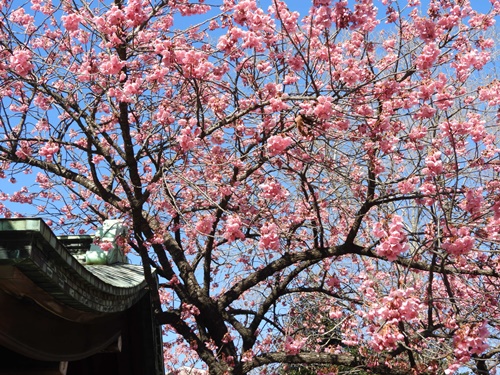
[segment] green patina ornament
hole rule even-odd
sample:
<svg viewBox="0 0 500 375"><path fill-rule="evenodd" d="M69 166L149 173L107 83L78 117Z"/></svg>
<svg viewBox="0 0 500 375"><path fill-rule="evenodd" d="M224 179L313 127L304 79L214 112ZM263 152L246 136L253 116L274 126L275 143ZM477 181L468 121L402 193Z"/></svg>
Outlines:
<svg viewBox="0 0 500 375"><path fill-rule="evenodd" d="M91 265L97 264L98 265L102 265L107 264L107 254L99 248L95 249L93 249L86 252L85 259L85 263Z"/></svg>
<svg viewBox="0 0 500 375"><path fill-rule="evenodd" d="M94 237L96 241L113 244L109 250L105 251L96 243L92 244L85 257L85 262L90 265L97 264L128 263L128 259L124 253L121 245L119 239L125 237L127 233L127 229L122 220L105 220L100 228L97 229Z"/></svg>

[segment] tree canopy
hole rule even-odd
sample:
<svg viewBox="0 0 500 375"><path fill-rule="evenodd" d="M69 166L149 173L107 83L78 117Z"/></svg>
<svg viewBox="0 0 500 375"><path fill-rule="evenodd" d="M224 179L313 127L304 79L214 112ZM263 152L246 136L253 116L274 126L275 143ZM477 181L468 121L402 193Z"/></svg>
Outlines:
<svg viewBox="0 0 500 375"><path fill-rule="evenodd" d="M56 230L74 234L106 219L124 219L132 230L126 246L140 256L154 295L155 318L172 340L165 343L167 366L202 363L212 375L274 372L284 365L317 365L318 371L396 374L451 374L468 369L478 374L490 374L499 361L500 183L499 127L500 81L496 79L497 49L493 27L500 8L500 1L474 2L467 0L325 0L303 1L205 0L26 0L0 0L0 178L0 214L6 217L26 214L13 203L32 205ZM161 278L158 286L151 273L152 265Z"/></svg>

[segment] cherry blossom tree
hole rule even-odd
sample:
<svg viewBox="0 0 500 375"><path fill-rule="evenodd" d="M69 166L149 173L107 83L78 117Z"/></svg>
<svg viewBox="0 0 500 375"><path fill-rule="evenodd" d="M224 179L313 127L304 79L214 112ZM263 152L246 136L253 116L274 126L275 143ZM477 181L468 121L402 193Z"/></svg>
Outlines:
<svg viewBox="0 0 500 375"><path fill-rule="evenodd" d="M105 219L124 219L132 230L127 246L141 256L146 277L154 291L154 312L169 338L165 345L166 362L169 367L202 363L210 374L272 373L285 365L317 365L319 370L393 374L451 374L468 369L478 374L492 374L499 360L500 184L499 129L500 81L495 79L496 47L491 36L500 1L421 0L319 0L298 2L242 0L205 1L171 0L25 0L0 0L0 178L0 213L6 217L24 214L15 203L34 206L56 231L78 233ZM305 301L317 301L318 308L300 308ZM156 284L150 268L155 267L161 283Z"/></svg>

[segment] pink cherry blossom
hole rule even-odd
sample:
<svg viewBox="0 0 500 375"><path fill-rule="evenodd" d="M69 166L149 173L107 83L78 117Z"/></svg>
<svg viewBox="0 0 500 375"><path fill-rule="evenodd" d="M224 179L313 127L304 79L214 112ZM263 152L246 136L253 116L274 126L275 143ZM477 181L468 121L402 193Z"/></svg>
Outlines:
<svg viewBox="0 0 500 375"><path fill-rule="evenodd" d="M275 135L277 136L271 136L267 141L267 149L270 156L275 156L281 154L291 145L292 141L293 140L289 137L285 137L280 135Z"/></svg>
<svg viewBox="0 0 500 375"><path fill-rule="evenodd" d="M112 56L106 56L103 60L99 65L99 67L100 71L104 74L108 74L110 75L117 74L122 70L125 65L125 62L121 61L118 56L114 55L110 55Z"/></svg>
<svg viewBox="0 0 500 375"><path fill-rule="evenodd" d="M180 146L183 151L188 151L194 147L196 143L193 132L192 132L190 127L187 127L181 130L181 134L177 137L177 140Z"/></svg>
<svg viewBox="0 0 500 375"><path fill-rule="evenodd" d="M181 309L183 317L183 319L185 319L199 315L200 313L199 309L195 306L191 304L185 303L183 303Z"/></svg>
<svg viewBox="0 0 500 375"><path fill-rule="evenodd" d="M223 237L230 243L238 239L244 239L245 237L244 233L241 231L242 227L242 222L239 216L235 215L231 215L231 216L227 218L224 229Z"/></svg>
<svg viewBox="0 0 500 375"><path fill-rule="evenodd" d="M25 27L29 33L30 31L31 33L33 25L34 19L34 18L31 14L27 13L26 12L24 8L19 8L13 11L12 11L9 17L10 20L15 23Z"/></svg>
<svg viewBox="0 0 500 375"><path fill-rule="evenodd" d="M333 115L332 98L330 97L321 96L317 98L317 103L315 107L314 112L315 116L319 119L324 120L330 119L329 118Z"/></svg>
<svg viewBox="0 0 500 375"><path fill-rule="evenodd" d="M425 70L431 68L434 63L438 57L440 53L440 51L435 42L431 42L424 47L416 62L417 69Z"/></svg>
<svg viewBox="0 0 500 375"><path fill-rule="evenodd" d="M281 201L285 199L289 196L289 193L280 183L273 179L268 178L265 183L258 185L262 192L260 194L263 198L272 200Z"/></svg>
<svg viewBox="0 0 500 375"><path fill-rule="evenodd" d="M60 149L59 145L57 143L49 142L47 143L41 147L38 153L40 155L45 157L48 162L52 161L53 159L54 154L56 154Z"/></svg>
<svg viewBox="0 0 500 375"><path fill-rule="evenodd" d="M78 29L81 22L82 22L83 18L81 15L74 13L72 14L64 15L60 18L63 22L64 27L69 31L74 31Z"/></svg>
<svg viewBox="0 0 500 375"><path fill-rule="evenodd" d="M280 246L279 229L277 225L273 223L267 223L262 226L261 231L261 237L259 241L259 249L266 249L279 250Z"/></svg>
<svg viewBox="0 0 500 375"><path fill-rule="evenodd" d="M128 2L127 6L124 11L126 19L130 21L131 26L135 27L139 25L147 19L147 12L148 10L146 5L147 3L140 0L132 0Z"/></svg>
<svg viewBox="0 0 500 375"><path fill-rule="evenodd" d="M306 341L306 338L295 339L289 336L287 336L286 335L284 348L286 353L291 355L298 354L304 345Z"/></svg>
<svg viewBox="0 0 500 375"><path fill-rule="evenodd" d="M474 238L471 235L469 229L465 227L462 227L458 229L452 228L450 236L445 239L441 247L451 254L459 255L467 253L473 249L475 242Z"/></svg>
<svg viewBox="0 0 500 375"><path fill-rule="evenodd" d="M403 218L398 215L393 215L390 225L386 232L381 230L378 226L375 228L374 233L377 237L382 236L380 244L375 248L378 255L385 257L389 260L395 260L402 253L408 250L408 244L404 229Z"/></svg>
<svg viewBox="0 0 500 375"><path fill-rule="evenodd" d="M441 174L443 170L443 164L441 159L442 153L439 151L437 151L427 156L425 160L427 168L425 169L424 173L430 176L435 176Z"/></svg>
<svg viewBox="0 0 500 375"><path fill-rule="evenodd" d="M22 159L24 159L32 155L33 152L32 147L32 143L27 141L21 141L18 149L16 152L16 156L17 156Z"/></svg>
<svg viewBox="0 0 500 375"><path fill-rule="evenodd" d="M407 179L398 183L398 187L399 191L403 194L408 194L416 190L416 185L418 180L415 176L411 178Z"/></svg>
<svg viewBox="0 0 500 375"><path fill-rule="evenodd" d="M465 199L458 205L463 209L468 212L472 215L476 217L482 212L484 199L483 198L483 189L480 187L476 189L468 189L465 195Z"/></svg>
<svg viewBox="0 0 500 375"><path fill-rule="evenodd" d="M207 234L211 233L215 219L214 217L210 216L204 216L197 222L196 226L196 230L202 234Z"/></svg>
<svg viewBox="0 0 500 375"><path fill-rule="evenodd" d="M28 50L17 49L13 51L12 55L9 60L10 62L11 69L16 73L23 77L27 76L34 67L32 60L33 56L32 52Z"/></svg>
<svg viewBox="0 0 500 375"><path fill-rule="evenodd" d="M478 324L473 324L467 325L456 331L454 335L455 355L459 358L468 358L474 354L481 355L489 346L487 339L489 333L485 321Z"/></svg>
<svg viewBox="0 0 500 375"><path fill-rule="evenodd" d="M102 250L106 252L111 251L109 250L113 249L114 245L112 242L106 241L101 241L103 242L99 242L98 245L101 249Z"/></svg>

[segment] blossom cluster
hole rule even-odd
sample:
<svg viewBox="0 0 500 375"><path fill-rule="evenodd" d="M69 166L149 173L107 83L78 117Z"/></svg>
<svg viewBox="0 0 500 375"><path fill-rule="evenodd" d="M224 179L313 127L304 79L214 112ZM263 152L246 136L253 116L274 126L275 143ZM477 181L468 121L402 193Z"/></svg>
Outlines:
<svg viewBox="0 0 500 375"><path fill-rule="evenodd" d="M423 309L424 305L419 299L415 297L416 293L415 288L409 288L405 289L400 289L392 290L389 295L381 298L380 301L372 304L368 312L359 312L363 317L373 322L368 328L373 340L370 344L375 350L380 351L389 349L393 349L405 338L399 329L399 322L403 322L410 323L417 320L419 316L419 312Z"/></svg>
<svg viewBox="0 0 500 375"><path fill-rule="evenodd" d="M238 215L232 215L227 218L225 225L225 229L223 235L224 238L230 243L238 239L244 239L245 237L244 233L241 231L242 225L242 221Z"/></svg>
<svg viewBox="0 0 500 375"><path fill-rule="evenodd" d="M279 230L278 226L274 223L267 223L262 226L261 231L261 237L259 241L259 246L258 244L259 249L264 249L279 250L280 245Z"/></svg>
<svg viewBox="0 0 500 375"><path fill-rule="evenodd" d="M259 187L261 190L260 196L265 199L268 199L274 201L281 201L287 198L289 194L288 190L282 186L279 182L272 178L268 178L265 182L259 185Z"/></svg>
<svg viewBox="0 0 500 375"><path fill-rule="evenodd" d="M487 322L483 321L478 324L472 324L464 325L455 332L453 340L454 348L454 353L456 357L462 360L469 359L472 354L481 355L489 346L488 342L489 332L487 326Z"/></svg>
<svg viewBox="0 0 500 375"><path fill-rule="evenodd" d="M474 246L475 242L474 238L471 234L470 229L466 227L461 227L459 228L450 228L449 231L450 232L445 238L442 243L442 248L451 254L458 255L465 254L472 250Z"/></svg>
<svg viewBox="0 0 500 375"><path fill-rule="evenodd" d="M284 349L287 354L292 355L298 354L304 346L307 340L306 338L294 338L290 336L286 336L284 345Z"/></svg>
<svg viewBox="0 0 500 375"><path fill-rule="evenodd" d="M381 239L375 250L377 254L386 258L391 261L396 259L402 253L408 250L409 247L407 242L407 238L404 229L403 218L398 215L393 215L389 226L387 230L385 230L380 222L374 224L373 233L376 237Z"/></svg>
<svg viewBox="0 0 500 375"><path fill-rule="evenodd" d="M281 154L291 145L292 141L293 140L289 137L278 135L274 135L276 136L271 136L267 141L267 149L270 156L275 156Z"/></svg>
<svg viewBox="0 0 500 375"><path fill-rule="evenodd" d="M27 76L34 67L32 62L33 54L31 51L22 49L17 49L13 51L13 52L10 58L10 65L12 70L16 73L23 77Z"/></svg>

